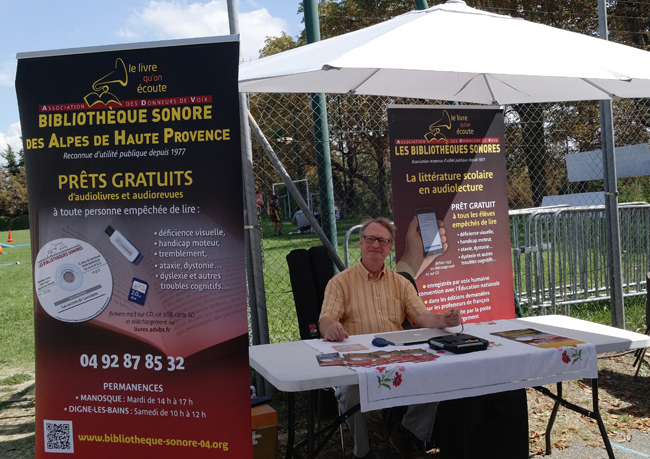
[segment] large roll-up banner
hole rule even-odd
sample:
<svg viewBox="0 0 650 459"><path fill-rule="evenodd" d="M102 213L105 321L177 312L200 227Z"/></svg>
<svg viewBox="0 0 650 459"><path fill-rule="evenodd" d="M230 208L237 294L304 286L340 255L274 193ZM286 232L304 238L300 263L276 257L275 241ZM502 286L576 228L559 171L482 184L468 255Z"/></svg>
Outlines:
<svg viewBox="0 0 650 459"><path fill-rule="evenodd" d="M85 458L153 457L157 458L252 457L241 170L237 83L239 43L233 36L199 40L186 40L25 54L18 55L17 88L26 163L34 272L36 360L36 458L50 457L55 453L68 453Z"/></svg>
<svg viewBox="0 0 650 459"><path fill-rule="evenodd" d="M394 220L398 229L396 248L397 270L410 274L415 279L419 295L430 310L440 312L455 306L461 310L464 322L478 322L515 317L515 312L508 210L503 111L499 108L468 106L416 106L390 105L388 114L394 208Z"/></svg>

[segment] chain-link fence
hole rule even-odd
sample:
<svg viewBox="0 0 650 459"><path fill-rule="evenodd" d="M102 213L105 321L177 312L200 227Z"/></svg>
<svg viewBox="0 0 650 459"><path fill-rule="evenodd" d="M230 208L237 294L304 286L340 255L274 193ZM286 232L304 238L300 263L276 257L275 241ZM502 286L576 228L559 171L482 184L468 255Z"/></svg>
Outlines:
<svg viewBox="0 0 650 459"><path fill-rule="evenodd" d="M601 129L598 101L588 102L528 104L504 107L509 209L514 210L556 204L576 206L605 204L601 145ZM337 232L341 259L345 233L367 216L392 217L390 162L386 108L387 104L444 104L446 101L427 101L368 96L328 94L326 98L332 170L332 183L337 214ZM285 256L292 250L321 244L314 233L299 231L299 224L291 224L298 207L257 141L253 140L253 154L256 189L264 198L264 205L259 207L263 244L263 258L268 321L271 342L299 339L295 310ZM320 214L319 181L309 94L250 94L250 110L312 212ZM644 169L650 164L648 147L650 120L650 99L615 100L613 107L618 170L627 172L618 174L619 202L650 202L650 179ZM497 8L492 1L469 2L471 6L593 35L598 31L597 0L583 1L500 1ZM650 2L613 1L608 6L610 40L646 49L650 39ZM342 16L332 13L331 2L321 5L321 36L326 37L388 18ZM521 288L527 283L548 295L548 274L536 279L517 263L515 256L514 275ZM274 226L268 214L268 204L273 193L278 196L282 214L282 236L274 236ZM639 238L637 233L626 231L621 234L623 247L632 247ZM354 263L358 257L358 233L350 236L350 263ZM630 268L644 274L648 269L648 257L644 255ZM405 10L415 8L411 2L391 2ZM503 50L495 50L495 59L501 59L508 49L505 45ZM562 288L572 283L570 276L563 275ZM646 290L645 283L634 287L635 292ZM647 225L638 230L646 232L641 238L647 242ZM391 12L398 15L403 11L396 7Z"/></svg>

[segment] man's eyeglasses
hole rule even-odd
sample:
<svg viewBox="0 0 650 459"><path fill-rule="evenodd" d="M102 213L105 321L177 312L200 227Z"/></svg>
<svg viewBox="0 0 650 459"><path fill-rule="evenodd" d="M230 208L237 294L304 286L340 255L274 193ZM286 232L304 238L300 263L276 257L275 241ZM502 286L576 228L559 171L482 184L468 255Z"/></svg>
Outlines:
<svg viewBox="0 0 650 459"><path fill-rule="evenodd" d="M367 244L372 245L377 241L378 242L380 246L387 246L391 241L390 239L380 238L375 237L371 236L364 236L364 240Z"/></svg>

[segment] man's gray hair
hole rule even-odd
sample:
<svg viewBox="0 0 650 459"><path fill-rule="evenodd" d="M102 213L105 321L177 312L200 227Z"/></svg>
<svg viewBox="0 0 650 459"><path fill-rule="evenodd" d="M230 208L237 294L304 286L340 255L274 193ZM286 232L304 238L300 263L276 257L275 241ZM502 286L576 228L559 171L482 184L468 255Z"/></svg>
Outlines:
<svg viewBox="0 0 650 459"><path fill-rule="evenodd" d="M378 223L384 227L390 232L391 236L391 242L394 242L396 237L396 228L394 224L388 219L383 217L377 218L367 218L362 221L362 226L360 230L360 238L364 237L367 227L372 223Z"/></svg>

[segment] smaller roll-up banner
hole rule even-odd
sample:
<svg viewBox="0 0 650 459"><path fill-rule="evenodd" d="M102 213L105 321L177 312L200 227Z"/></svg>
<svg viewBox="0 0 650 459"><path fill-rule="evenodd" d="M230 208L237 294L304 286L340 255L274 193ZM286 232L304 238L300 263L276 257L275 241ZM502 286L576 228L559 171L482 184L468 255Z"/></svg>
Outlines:
<svg viewBox="0 0 650 459"><path fill-rule="evenodd" d="M83 458L150 457L163 458L252 457L244 251L238 88L238 36L19 54L16 84L25 152L34 274L34 307L36 351L36 458L52 457L52 453L69 453Z"/></svg>
<svg viewBox="0 0 650 459"><path fill-rule="evenodd" d="M390 105L387 110L388 114L391 161L394 218L398 231L396 246L397 270L409 273L415 280L419 295L430 310L439 313L454 306L459 308L466 323L512 318L515 314L505 160L503 110L498 108L469 106L416 106Z"/></svg>

